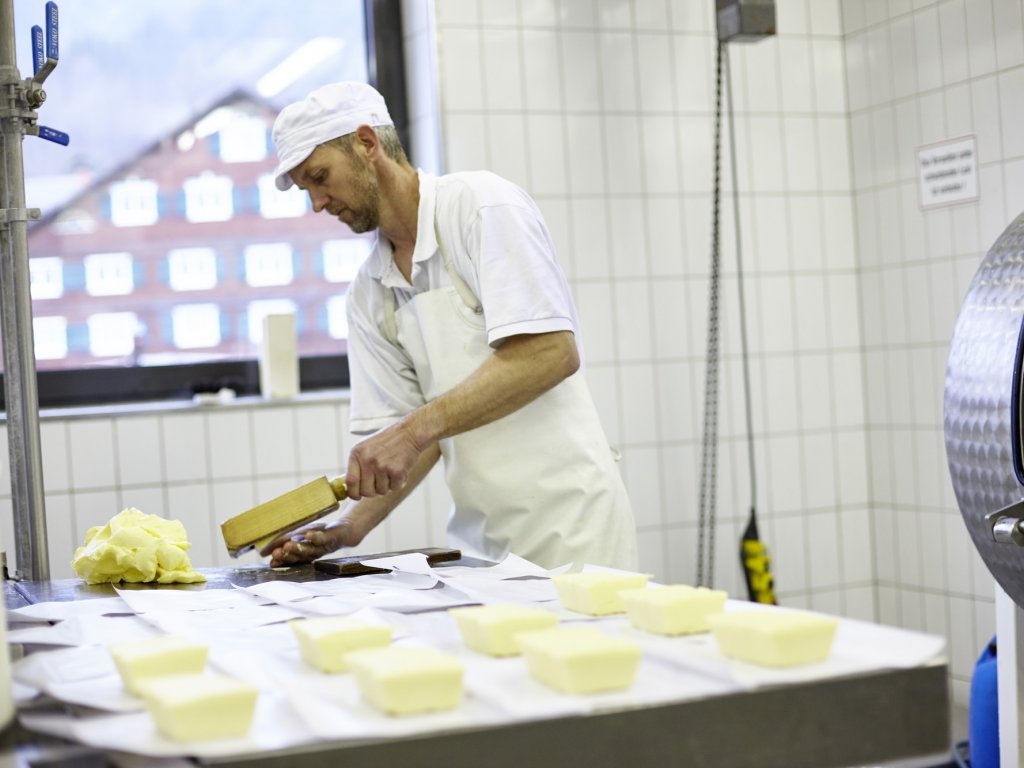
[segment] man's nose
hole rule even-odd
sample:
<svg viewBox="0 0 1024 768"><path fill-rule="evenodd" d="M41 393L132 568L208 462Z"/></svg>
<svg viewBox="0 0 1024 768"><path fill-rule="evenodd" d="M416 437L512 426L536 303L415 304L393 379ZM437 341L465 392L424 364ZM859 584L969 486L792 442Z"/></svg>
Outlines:
<svg viewBox="0 0 1024 768"><path fill-rule="evenodd" d="M311 202L314 212L319 212L326 207L328 199L326 195L320 194L316 194L311 191L310 196Z"/></svg>

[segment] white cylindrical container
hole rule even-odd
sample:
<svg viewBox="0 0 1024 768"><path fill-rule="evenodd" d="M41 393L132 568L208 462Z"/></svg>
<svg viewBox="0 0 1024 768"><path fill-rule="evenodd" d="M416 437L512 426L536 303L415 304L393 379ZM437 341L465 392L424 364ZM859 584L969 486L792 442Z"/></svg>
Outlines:
<svg viewBox="0 0 1024 768"><path fill-rule="evenodd" d="M263 335L259 360L260 384L261 393L264 397L274 399L295 397L299 391L299 365L298 361L295 313L267 314L263 319Z"/></svg>

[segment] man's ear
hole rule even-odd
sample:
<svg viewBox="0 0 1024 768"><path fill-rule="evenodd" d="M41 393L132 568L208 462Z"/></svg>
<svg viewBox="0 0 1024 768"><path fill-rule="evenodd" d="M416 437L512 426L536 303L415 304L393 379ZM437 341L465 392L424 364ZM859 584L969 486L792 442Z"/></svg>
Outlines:
<svg viewBox="0 0 1024 768"><path fill-rule="evenodd" d="M373 128L365 124L360 126L355 130L356 139L356 143L362 146L368 160L376 160L382 153L382 149L380 140Z"/></svg>

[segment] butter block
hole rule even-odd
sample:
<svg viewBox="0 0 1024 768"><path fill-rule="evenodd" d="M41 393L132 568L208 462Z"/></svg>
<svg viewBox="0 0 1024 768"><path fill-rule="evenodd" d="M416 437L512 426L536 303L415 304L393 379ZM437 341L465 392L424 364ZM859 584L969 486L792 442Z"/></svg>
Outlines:
<svg viewBox="0 0 1024 768"><path fill-rule="evenodd" d="M253 720L258 690L249 684L219 675L188 674L154 678L143 683L141 689L146 706L159 731L170 739L182 742L241 737L247 733Z"/></svg>
<svg viewBox="0 0 1024 768"><path fill-rule="evenodd" d="M348 671L346 654L354 650L388 645L392 641L393 627L381 624L374 624L349 617L323 617L297 620L288 622L297 639L302 657L306 663L324 672L332 673Z"/></svg>
<svg viewBox="0 0 1024 768"><path fill-rule="evenodd" d="M203 672L207 659L207 646L175 635L108 645L108 650L127 690L134 695L140 695L140 684L157 677Z"/></svg>
<svg viewBox="0 0 1024 768"><path fill-rule="evenodd" d="M788 667L823 661L830 652L838 623L837 618L803 611L771 610L755 610L712 615L708 617L708 623L720 649L726 656L768 667Z"/></svg>
<svg viewBox="0 0 1024 768"><path fill-rule="evenodd" d="M610 636L590 627L566 627L519 633L517 640L531 676L548 686L562 692L574 694L626 689L634 680L641 656L641 645L630 640Z"/></svg>
<svg viewBox="0 0 1024 768"><path fill-rule="evenodd" d="M722 612L728 595L726 591L683 585L670 585L619 592L632 626L646 631L663 635L677 635L707 632L709 628L707 620L708 615Z"/></svg>
<svg viewBox="0 0 1024 768"><path fill-rule="evenodd" d="M363 697L373 706L389 714L400 715L454 709L462 698L464 667L462 662L453 656L432 649L399 647L391 647L353 651L347 655L347 661Z"/></svg>
<svg viewBox="0 0 1024 768"><path fill-rule="evenodd" d="M649 574L605 572L587 572L553 575L552 579L562 604L567 609L591 615L606 615L625 612L625 608L619 594L622 590L637 589L645 586L650 578Z"/></svg>
<svg viewBox="0 0 1024 768"><path fill-rule="evenodd" d="M452 609L449 612L456 622L463 640L467 646L477 651L494 656L512 656L520 654L515 638L518 632L551 628L557 625L558 619L554 613L537 607L508 604L496 604Z"/></svg>

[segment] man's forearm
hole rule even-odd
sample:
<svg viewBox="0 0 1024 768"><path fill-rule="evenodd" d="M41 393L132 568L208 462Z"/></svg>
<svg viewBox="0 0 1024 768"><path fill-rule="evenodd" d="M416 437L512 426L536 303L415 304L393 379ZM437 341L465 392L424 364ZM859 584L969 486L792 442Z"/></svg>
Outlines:
<svg viewBox="0 0 1024 768"><path fill-rule="evenodd" d="M351 533L356 539L343 541L337 546L356 546L404 500L414 491L434 466L440 456L439 444L435 443L422 452L410 470L407 481L404 485L385 495L362 498L346 510L345 514Z"/></svg>
<svg viewBox="0 0 1024 768"><path fill-rule="evenodd" d="M518 410L549 390L579 369L579 359L573 333L565 332L510 337L467 379L447 392L413 412L404 422L418 443L429 443L488 424Z"/></svg>
<svg viewBox="0 0 1024 768"><path fill-rule="evenodd" d="M411 469L425 449L443 439L488 424L525 406L579 369L579 359L573 333L565 331L551 333L510 337L465 380L437 398L417 409L398 422L363 441L351 451L346 479L349 496L354 499L386 495L400 489L409 482Z"/></svg>

